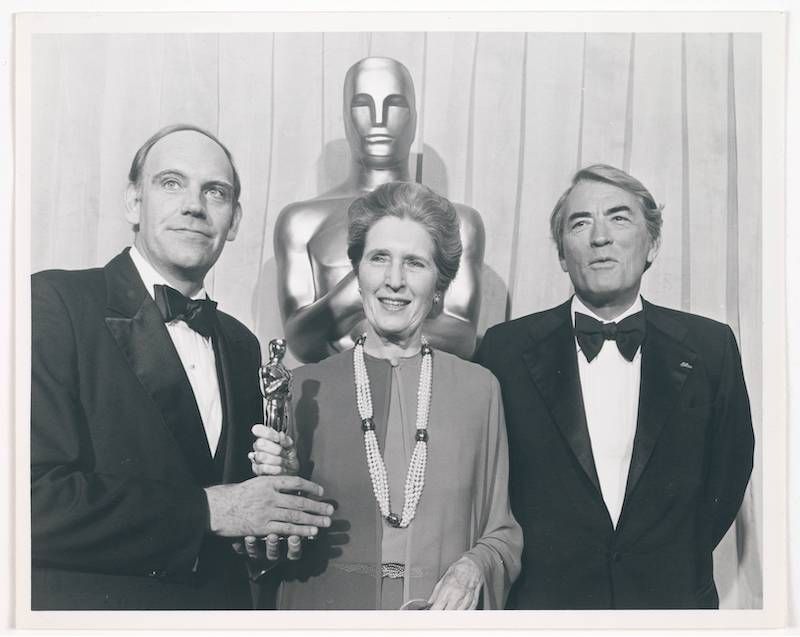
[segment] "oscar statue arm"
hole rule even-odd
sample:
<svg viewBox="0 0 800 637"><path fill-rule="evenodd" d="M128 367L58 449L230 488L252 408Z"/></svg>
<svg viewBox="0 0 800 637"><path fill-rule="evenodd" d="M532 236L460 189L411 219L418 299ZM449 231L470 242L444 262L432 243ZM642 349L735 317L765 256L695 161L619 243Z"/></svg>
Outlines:
<svg viewBox="0 0 800 637"><path fill-rule="evenodd" d="M295 356L303 362L313 362L321 360L338 351L334 346L336 342L350 335L363 318L362 306L354 274L350 272L330 290L318 298L308 244L317 226L315 211L301 204L292 204L283 209L277 220L274 232L274 252L276 261L278 297L286 338Z"/></svg>
<svg viewBox="0 0 800 637"><path fill-rule="evenodd" d="M459 215L462 244L462 253L458 272L444 295L444 303L434 309L430 318L426 321L424 331L430 343L434 347L454 354L466 360L470 360L475 350L478 318L480 310L481 292L481 277L483 264L485 241L485 233L482 219L477 211L469 207L455 204Z"/></svg>

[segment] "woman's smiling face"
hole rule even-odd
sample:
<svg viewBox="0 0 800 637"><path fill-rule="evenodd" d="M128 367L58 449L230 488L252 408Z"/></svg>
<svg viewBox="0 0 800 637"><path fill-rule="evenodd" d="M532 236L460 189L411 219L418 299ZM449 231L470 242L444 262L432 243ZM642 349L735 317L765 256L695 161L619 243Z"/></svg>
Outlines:
<svg viewBox="0 0 800 637"><path fill-rule="evenodd" d="M432 308L438 274L434 261L434 243L424 226L410 219L388 216L377 221L366 234L363 255L358 268L358 277L366 318L374 330L381 338L404 347L411 345L420 339L423 323Z"/></svg>

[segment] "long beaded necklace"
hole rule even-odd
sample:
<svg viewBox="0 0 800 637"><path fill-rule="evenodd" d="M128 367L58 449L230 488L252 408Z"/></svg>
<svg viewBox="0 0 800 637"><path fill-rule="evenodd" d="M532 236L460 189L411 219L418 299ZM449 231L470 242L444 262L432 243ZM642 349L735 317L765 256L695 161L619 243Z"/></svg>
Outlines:
<svg viewBox="0 0 800 637"><path fill-rule="evenodd" d="M427 458L428 425L432 382L432 350L423 336L421 350L422 358L417 396L416 441L407 473L404 491L404 503L401 517L390 510L388 481L385 464L381 455L375 432L370 384L364 359L365 333L357 339L353 352L356 400L362 426L367 463L375 497L381 514L392 527L406 528L413 519L423 490Z"/></svg>

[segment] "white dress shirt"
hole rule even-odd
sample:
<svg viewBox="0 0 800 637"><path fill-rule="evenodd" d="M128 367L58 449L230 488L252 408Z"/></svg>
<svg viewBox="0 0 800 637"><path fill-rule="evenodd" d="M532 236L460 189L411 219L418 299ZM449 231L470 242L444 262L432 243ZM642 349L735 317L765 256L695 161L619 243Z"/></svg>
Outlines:
<svg viewBox="0 0 800 637"><path fill-rule="evenodd" d="M202 336L192 329L183 321L171 321L165 325L188 377L201 416L212 457L217 449L222 427L222 414L221 399L214 351L211 338ZM149 294L154 298L154 285L159 284L171 286L133 245L130 250L130 256ZM206 298L205 290L201 289L197 294L193 295L193 299Z"/></svg>
<svg viewBox="0 0 800 637"><path fill-rule="evenodd" d="M603 497L614 527L616 527L622 508L637 422L641 372L641 346L637 351L632 361L626 360L619 351L615 341L605 341L598 355L589 363L576 340L579 373L586 418L594 460ZM577 311L603 323L616 322L643 309L641 297L637 297L634 304L613 320L603 319L587 308L575 294L572 301L571 312L574 327L574 316Z"/></svg>

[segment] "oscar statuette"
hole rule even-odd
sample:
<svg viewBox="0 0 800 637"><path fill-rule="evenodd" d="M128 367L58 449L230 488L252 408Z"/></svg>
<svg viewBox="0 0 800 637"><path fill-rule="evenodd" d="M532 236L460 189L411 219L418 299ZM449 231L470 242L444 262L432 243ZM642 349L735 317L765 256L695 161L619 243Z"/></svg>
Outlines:
<svg viewBox="0 0 800 637"><path fill-rule="evenodd" d="M266 426L284 434L287 429L288 410L290 407L292 374L281 361L286 353L286 339L272 339L269 343L269 360L260 369L260 384L262 395L264 399L264 422Z"/></svg>
<svg viewBox="0 0 800 637"><path fill-rule="evenodd" d="M272 339L269 343L269 360L259 369L259 376L261 392L264 399L264 425L283 434L287 431L288 412L291 402L291 388L292 374L285 366L282 361L286 351L286 339ZM276 560L280 558L281 550L281 544L286 538L271 534L265 538L266 546L266 555L268 560Z"/></svg>

